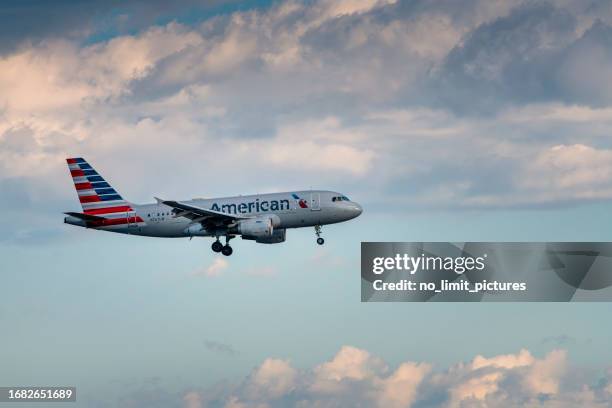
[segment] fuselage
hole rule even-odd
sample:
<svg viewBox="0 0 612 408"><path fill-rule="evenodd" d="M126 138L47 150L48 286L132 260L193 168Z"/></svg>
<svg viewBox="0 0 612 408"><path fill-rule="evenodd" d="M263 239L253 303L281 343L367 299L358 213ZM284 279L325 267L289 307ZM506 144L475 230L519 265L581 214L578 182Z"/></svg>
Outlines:
<svg viewBox="0 0 612 408"><path fill-rule="evenodd" d="M361 206L340 193L321 190L287 192L203 199L182 200L181 203L241 217L273 216L278 217L275 229L285 229L326 225L350 220L360 215L362 211ZM117 213L114 217L126 219L131 222L93 227L97 229L136 235L158 237L169 237L210 236L219 235L219 231L211 230L195 230L189 227L197 223L191 219L175 215L172 208L160 202L153 204L131 204L129 213ZM70 224L86 226L83 220L69 216L64 220Z"/></svg>

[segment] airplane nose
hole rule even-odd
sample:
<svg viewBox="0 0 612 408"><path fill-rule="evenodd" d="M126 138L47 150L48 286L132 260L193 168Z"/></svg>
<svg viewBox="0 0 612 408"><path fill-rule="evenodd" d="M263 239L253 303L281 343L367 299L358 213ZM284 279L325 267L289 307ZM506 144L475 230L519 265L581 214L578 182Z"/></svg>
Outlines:
<svg viewBox="0 0 612 408"><path fill-rule="evenodd" d="M353 217L355 217L359 216L362 212L363 211L361 206L359 204L355 203L353 203L353 205L351 209L352 214L353 212Z"/></svg>

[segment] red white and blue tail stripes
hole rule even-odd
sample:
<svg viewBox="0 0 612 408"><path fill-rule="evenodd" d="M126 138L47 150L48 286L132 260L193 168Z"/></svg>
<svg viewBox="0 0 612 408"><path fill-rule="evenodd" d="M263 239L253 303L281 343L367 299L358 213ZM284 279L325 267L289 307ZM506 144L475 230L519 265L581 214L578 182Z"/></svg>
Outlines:
<svg viewBox="0 0 612 408"><path fill-rule="evenodd" d="M137 216L131 205L121 197L113 187L82 158L68 158L67 162L84 214L93 215L104 218L104 220L94 221L92 226L129 225L134 224L143 223L142 217Z"/></svg>

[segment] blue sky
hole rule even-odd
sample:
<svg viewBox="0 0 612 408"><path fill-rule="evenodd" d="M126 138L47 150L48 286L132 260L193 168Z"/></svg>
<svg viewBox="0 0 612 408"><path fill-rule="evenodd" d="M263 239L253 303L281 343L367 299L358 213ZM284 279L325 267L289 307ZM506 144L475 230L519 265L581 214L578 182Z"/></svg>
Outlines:
<svg viewBox="0 0 612 408"><path fill-rule="evenodd" d="M0 322L5 329L0 340L0 385L73 384L79 388L79 406L175 407L338 406L522 406L607 406L612 398L609 304L360 304L359 243L365 241L612 241L612 160L610 67L612 63L612 7L606 2L444 1L440 2L326 1L306 2L186 3L176 6L147 2L105 3L7 3L0 14L0 205ZM205 239L169 240L114 235L62 225L62 212L79 209L64 158L83 155L127 200L150 203L154 196L183 199L316 187L341 191L364 206L364 215L348 223L324 228L325 247L316 246L312 230L289 231L287 243L268 246L237 240L232 258L216 258Z"/></svg>

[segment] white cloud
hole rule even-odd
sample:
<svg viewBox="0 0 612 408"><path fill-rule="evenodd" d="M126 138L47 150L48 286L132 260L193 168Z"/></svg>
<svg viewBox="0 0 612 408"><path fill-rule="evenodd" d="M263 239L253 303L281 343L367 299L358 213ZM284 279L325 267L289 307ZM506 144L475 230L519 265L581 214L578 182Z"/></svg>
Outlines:
<svg viewBox="0 0 612 408"><path fill-rule="evenodd" d="M501 400L511 402L515 400L537 398L540 394L552 395L558 393L560 378L565 374L566 352L562 350L553 350L542 359L536 359L527 349L522 349L516 354L507 354L490 357L476 356L469 365L460 364L446 374L442 374L442 383L454 383L449 393L449 407L459 407L466 402L481 401L484 407L489 405L486 401ZM517 387L512 386L516 381Z"/></svg>
<svg viewBox="0 0 612 408"><path fill-rule="evenodd" d="M191 391L184 395L183 399L184 403L184 408L201 408L203 407L202 403L202 399L201 395L197 392Z"/></svg>
<svg viewBox="0 0 612 408"><path fill-rule="evenodd" d="M374 7L389 4L395 3L395 0L390 0L386 1L376 0L324 0L318 4L325 10L324 15L327 18L334 18L340 16L366 12L372 10Z"/></svg>
<svg viewBox="0 0 612 408"><path fill-rule="evenodd" d="M550 353L542 360L535 361L525 379L525 384L534 394L556 394L559 390L559 381L561 376L565 373L567 356L565 350L555 350Z"/></svg>
<svg viewBox="0 0 612 408"><path fill-rule="evenodd" d="M525 349L515 353L487 357L478 355L469 363L460 362L448 368L435 369L431 364L406 361L399 363L396 369L390 369L384 361L365 350L350 346L343 346L334 357L310 369L298 370L291 366L288 360L268 358L260 365L240 384L228 389L225 396L213 393L215 401L223 401L226 408L283 407L312 407L329 408L343 406L368 406L384 408L455 407L505 407L516 408L526 406L553 408L580 406L587 408L609 407L612 402L612 395L609 391L612 378L609 373L602 378L585 381L586 377L576 376L577 369L569 370L565 351L555 349L540 359Z"/></svg>
<svg viewBox="0 0 612 408"><path fill-rule="evenodd" d="M391 375L378 381L380 391L376 399L377 406L381 407L398 408L411 406L417 396L417 389L426 375L430 372L431 368L429 364L406 362L400 365Z"/></svg>
<svg viewBox="0 0 612 408"><path fill-rule="evenodd" d="M329 392L334 393L343 388L346 384L343 383L344 380L363 380L367 378L373 378L377 373L387 371L383 361L370 355L367 351L350 346L343 346L333 359L314 368L314 380L311 387L316 392Z"/></svg>
<svg viewBox="0 0 612 408"><path fill-rule="evenodd" d="M171 23L163 27L153 27L139 35L115 37L107 42L81 48L72 43L61 40L43 42L39 45L26 48L0 59L0 87L4 90L0 96L0 104L11 117L18 114L22 117L64 108L77 108L81 105L94 103L98 100L118 96L127 91L129 82L146 76L150 69L160 60L189 46L197 45L203 41L200 35L176 23Z"/></svg>
<svg viewBox="0 0 612 408"><path fill-rule="evenodd" d="M503 377L503 374L499 372L494 372L468 379L465 381L458 384L450 390L450 397L449 406L453 407L457 406L457 407L461 406L462 402L466 400L484 400L487 396L496 392L499 390L498 383Z"/></svg>
<svg viewBox="0 0 612 408"><path fill-rule="evenodd" d="M194 276L218 277L229 267L229 263L225 258L218 257L213 260L212 264L205 268L197 270L191 274Z"/></svg>
<svg viewBox="0 0 612 408"><path fill-rule="evenodd" d="M276 399L291 392L296 386L297 370L292 367L288 361L279 359L268 358L253 372L248 381L247 387L247 394L252 398L262 398Z"/></svg>
<svg viewBox="0 0 612 408"><path fill-rule="evenodd" d="M491 358L487 358L479 355L475 357L471 364L474 370L485 367L496 367L509 369L531 365L535 360L528 350L523 349L517 354L500 355Z"/></svg>
<svg viewBox="0 0 612 408"><path fill-rule="evenodd" d="M573 197L586 199L601 198L608 198L612 196L612 149L597 149L593 147L581 144L559 145L553 146L539 153L532 162L525 166L526 174L521 183L525 187L536 192L540 195L548 195L552 199L566 197Z"/></svg>

